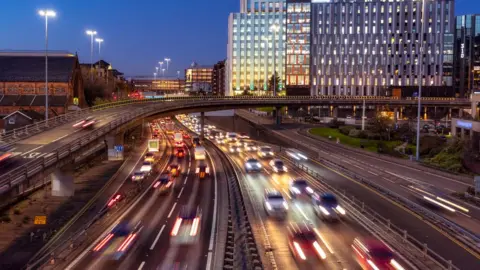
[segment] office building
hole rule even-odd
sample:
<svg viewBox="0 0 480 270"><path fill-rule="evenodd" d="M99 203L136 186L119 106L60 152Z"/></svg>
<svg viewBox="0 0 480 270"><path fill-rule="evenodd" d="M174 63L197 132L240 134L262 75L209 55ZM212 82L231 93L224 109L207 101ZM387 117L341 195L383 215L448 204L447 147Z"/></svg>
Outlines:
<svg viewBox="0 0 480 270"><path fill-rule="evenodd" d="M463 15L456 17L455 37L454 56L454 84L456 92L460 97L468 97L474 92L480 92L480 15Z"/></svg>
<svg viewBox="0 0 480 270"><path fill-rule="evenodd" d="M348 1L344 0L332 1L316 0L311 3L311 91L311 95L378 95L391 86L417 86L420 81L419 63L423 60L423 86L453 86L452 66L453 62L454 6L454 0L427 0L423 36L424 43L423 58L420 54L422 7L422 1L410 0L397 1L373 0Z"/></svg>
<svg viewBox="0 0 480 270"><path fill-rule="evenodd" d="M226 87L225 88L226 76L226 69L225 65L226 61L224 60L223 60L214 65L213 69L212 80L212 94L215 95L224 96Z"/></svg>
<svg viewBox="0 0 480 270"><path fill-rule="evenodd" d="M227 95L241 94L245 92L249 92L255 94L267 94L269 87L269 81L275 70L280 78L280 81L276 84L282 89L284 88L285 74L284 70L285 56L285 28L286 0L241 0L240 13L230 13L229 20L227 54Z"/></svg>
<svg viewBox="0 0 480 270"><path fill-rule="evenodd" d="M189 94L196 94L200 93L207 94L211 94L212 90L212 86L213 66L201 66L194 62L190 67L185 70L185 76L186 80L185 87L185 91Z"/></svg>

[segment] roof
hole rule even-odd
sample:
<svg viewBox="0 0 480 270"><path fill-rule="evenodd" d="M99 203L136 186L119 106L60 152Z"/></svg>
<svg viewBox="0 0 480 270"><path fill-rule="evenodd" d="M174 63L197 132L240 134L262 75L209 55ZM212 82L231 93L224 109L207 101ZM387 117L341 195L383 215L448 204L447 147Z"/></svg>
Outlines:
<svg viewBox="0 0 480 270"><path fill-rule="evenodd" d="M0 53L0 82L41 82L45 80L45 56L38 54ZM77 58L75 55L67 54L56 54L48 57L48 76L49 82L68 82L73 72Z"/></svg>
<svg viewBox="0 0 480 270"><path fill-rule="evenodd" d="M17 110L2 118L5 119L6 119L13 115L18 114L23 116L31 120L43 120L44 118L45 117L41 114L35 111L29 110Z"/></svg>
<svg viewBox="0 0 480 270"><path fill-rule="evenodd" d="M48 102L49 106L59 107L63 107L66 106L67 102L67 97L65 96L54 96L50 95L48 98ZM31 105L32 106L45 106L45 96L43 95L37 95L33 101Z"/></svg>

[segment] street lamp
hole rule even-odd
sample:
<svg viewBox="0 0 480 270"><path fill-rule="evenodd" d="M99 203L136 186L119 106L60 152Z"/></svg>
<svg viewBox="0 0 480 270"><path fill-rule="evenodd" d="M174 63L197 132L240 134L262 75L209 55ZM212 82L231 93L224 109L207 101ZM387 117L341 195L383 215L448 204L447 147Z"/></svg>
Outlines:
<svg viewBox="0 0 480 270"><path fill-rule="evenodd" d="M267 66L268 60L268 47L269 43L268 42L268 38L266 37L262 37L262 40L264 40L265 52L265 78L264 87L266 91L268 88L268 70Z"/></svg>
<svg viewBox="0 0 480 270"><path fill-rule="evenodd" d="M172 60L169 58L165 58L164 61L166 62L167 68L166 66L167 73L169 69L169 62Z"/></svg>
<svg viewBox="0 0 480 270"><path fill-rule="evenodd" d="M177 71L177 76L179 80L180 78L180 71Z"/></svg>
<svg viewBox="0 0 480 270"><path fill-rule="evenodd" d="M100 59L101 49L101 43L105 41L104 40L100 38L96 38L95 40L98 44L99 57Z"/></svg>
<svg viewBox="0 0 480 270"><path fill-rule="evenodd" d="M48 17L54 17L56 16L56 12L52 10L39 10L38 13L40 16L45 17L45 104L45 119L47 122L48 118Z"/></svg>
<svg viewBox="0 0 480 270"><path fill-rule="evenodd" d="M156 74L158 74L159 68L160 67L155 67L156 71L155 75Z"/></svg>
<svg viewBox="0 0 480 270"><path fill-rule="evenodd" d="M164 77L165 69L164 67L162 70L162 77Z"/></svg>
<svg viewBox="0 0 480 270"><path fill-rule="evenodd" d="M273 40L273 51L274 49L273 58L273 62L274 66L273 75L274 79L273 80L273 96L276 96L276 83L277 85L276 78L276 35L280 28L280 26L276 24L275 24L270 27L270 31L272 31L274 35Z"/></svg>
<svg viewBox="0 0 480 270"><path fill-rule="evenodd" d="M160 66L160 70L164 69L163 68L163 66L164 62L162 61L161 61L159 62L158 62Z"/></svg>
<svg viewBox="0 0 480 270"><path fill-rule="evenodd" d="M421 106L421 97L423 78L423 52L424 48L423 44L424 38L424 33L425 17L426 9L425 4L426 0L422 0L422 14L420 34L420 48L419 71L419 78L420 76L419 83L418 102L417 121L416 144L416 160L419 161L420 159L420 128Z"/></svg>
<svg viewBox="0 0 480 270"><path fill-rule="evenodd" d="M91 55L90 59L91 63L90 78L92 82L93 80L93 71L92 73L93 67L93 38L97 33L96 31L92 30L87 30L86 33L88 35L91 37Z"/></svg>
<svg viewBox="0 0 480 270"><path fill-rule="evenodd" d="M154 74L154 83L156 80L157 72L152 73ZM152 90L153 88L153 82L152 84ZM157 69L158 71L158 66Z"/></svg>

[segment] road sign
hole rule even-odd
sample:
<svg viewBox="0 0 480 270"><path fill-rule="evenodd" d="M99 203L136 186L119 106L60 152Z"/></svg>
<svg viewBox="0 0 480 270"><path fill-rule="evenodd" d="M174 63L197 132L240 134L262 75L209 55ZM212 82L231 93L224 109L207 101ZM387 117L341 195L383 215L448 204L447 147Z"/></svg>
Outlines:
<svg viewBox="0 0 480 270"><path fill-rule="evenodd" d="M45 225L47 221L47 217L45 216L35 216L34 220L34 224L39 225Z"/></svg>
<svg viewBox="0 0 480 270"><path fill-rule="evenodd" d="M123 145L118 145L113 148L118 152L123 152L124 148Z"/></svg>
<svg viewBox="0 0 480 270"><path fill-rule="evenodd" d="M480 193L480 176L475 176L474 181L474 185L475 191L476 193Z"/></svg>

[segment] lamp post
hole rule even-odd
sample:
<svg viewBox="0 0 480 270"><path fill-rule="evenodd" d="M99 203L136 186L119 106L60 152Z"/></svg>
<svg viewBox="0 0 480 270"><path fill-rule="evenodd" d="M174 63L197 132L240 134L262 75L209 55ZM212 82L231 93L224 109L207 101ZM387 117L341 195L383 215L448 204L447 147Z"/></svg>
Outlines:
<svg viewBox="0 0 480 270"><path fill-rule="evenodd" d="M103 41L104 43L104 40L100 38L96 38L95 40L98 44L98 48L99 56L100 59L101 51L101 45Z"/></svg>
<svg viewBox="0 0 480 270"><path fill-rule="evenodd" d="M90 80L93 81L93 71L92 73L93 67L93 38L97 33L96 31L92 30L88 30L87 29L86 34L90 36L91 40L91 55L90 59L91 63L90 76Z"/></svg>
<svg viewBox="0 0 480 270"><path fill-rule="evenodd" d="M56 16L56 12L52 10L39 10L38 14L43 17L45 17L45 120L48 121L48 17L54 17Z"/></svg>
<svg viewBox="0 0 480 270"><path fill-rule="evenodd" d="M425 18L426 8L425 4L426 0L422 0L422 15L420 27L421 27L420 32L420 43L419 76L420 77L419 82L418 102L417 121L416 144L416 160L419 161L420 159L420 132L421 104L421 97L423 78L423 53L424 45L423 47L424 37L424 30Z"/></svg>
<svg viewBox="0 0 480 270"><path fill-rule="evenodd" d="M177 71L177 78L180 79L180 71Z"/></svg>
<svg viewBox="0 0 480 270"><path fill-rule="evenodd" d="M273 57L273 62L274 66L273 75L273 96L276 96L276 83L277 85L276 78L276 35L280 28L277 24L275 24L271 26L270 29L273 33L274 34L273 39L273 52L274 50Z"/></svg>
<svg viewBox="0 0 480 270"><path fill-rule="evenodd" d="M172 60L169 58L165 58L164 61L165 61L167 66L166 67L167 73L169 69L169 62Z"/></svg>
<svg viewBox="0 0 480 270"><path fill-rule="evenodd" d="M160 66L160 70L164 69L163 68L163 66L164 62L162 61L161 61L159 62L158 62Z"/></svg>
<svg viewBox="0 0 480 270"><path fill-rule="evenodd" d="M268 38L266 37L262 37L262 40L264 40L265 52L265 72L265 78L264 87L266 91L268 88L268 64L267 66L268 60Z"/></svg>
<svg viewBox="0 0 480 270"><path fill-rule="evenodd" d="M164 77L165 69L164 67L162 70L162 77Z"/></svg>
<svg viewBox="0 0 480 270"><path fill-rule="evenodd" d="M158 74L159 68L160 67L155 67L156 71L155 75ZM156 76L155 79L156 81Z"/></svg>
<svg viewBox="0 0 480 270"><path fill-rule="evenodd" d="M154 82L156 82L156 80L157 72L152 73L154 74ZM154 85L152 82L152 91L153 89L153 85ZM157 69L158 71L158 66Z"/></svg>

